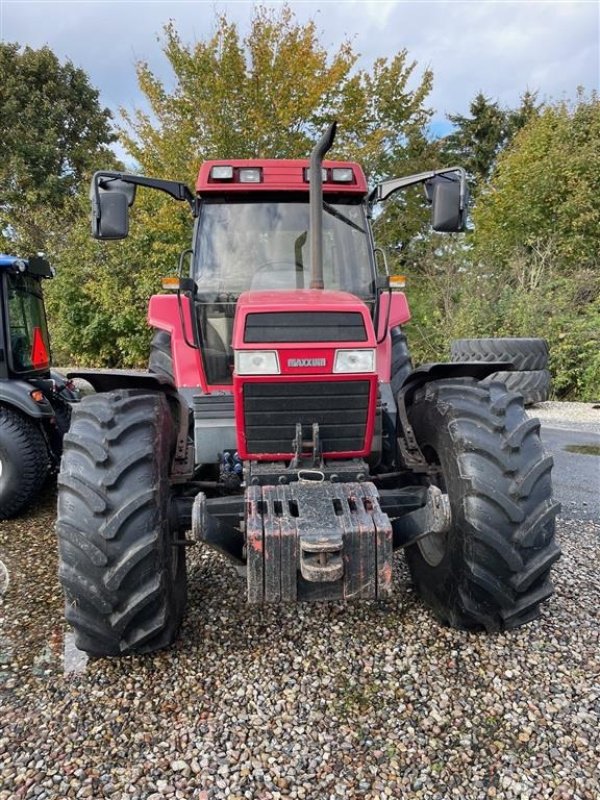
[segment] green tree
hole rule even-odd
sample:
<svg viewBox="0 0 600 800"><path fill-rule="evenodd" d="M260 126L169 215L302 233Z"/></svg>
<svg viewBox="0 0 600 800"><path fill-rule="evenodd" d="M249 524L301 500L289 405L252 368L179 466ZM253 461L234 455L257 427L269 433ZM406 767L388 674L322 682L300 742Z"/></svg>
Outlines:
<svg viewBox="0 0 600 800"><path fill-rule="evenodd" d="M489 186L481 195L474 212L476 246L482 260L496 268L507 268L512 264L521 264L526 257L552 241L554 255L552 267L561 271L585 268L597 269L599 265L598 229L600 224L600 101L595 93L587 99L581 95L573 106L563 102L546 108L517 134L511 147L501 155Z"/></svg>
<svg viewBox="0 0 600 800"><path fill-rule="evenodd" d="M503 108L480 91L469 105L469 116L457 114L447 116L456 128L442 141L443 153L447 159L464 167L469 175L475 191L479 190L490 177L499 155L508 145L514 136L531 118L539 113L540 107L537 103L537 93L528 90L522 95L519 106L514 110Z"/></svg>
<svg viewBox="0 0 600 800"><path fill-rule="evenodd" d="M439 351L439 344L452 338L486 336L542 336L549 341L555 393L560 397L583 400L600 400L600 249L597 234L600 223L600 104L595 93L586 99L581 93L574 104L563 102L545 107L538 116L533 114L500 157L487 185L480 191L473 215L475 230L471 237L472 251L455 254L462 263L450 288L443 282L419 281L417 296L421 320L426 322L425 332L438 357L448 353ZM435 316L445 335L441 338L429 335L431 321Z"/></svg>
<svg viewBox="0 0 600 800"><path fill-rule="evenodd" d="M91 86L86 73L69 62L62 64L48 47L35 50L28 47L21 50L17 44L0 43L0 139L3 144L0 166L0 235L22 253L51 248L52 235L59 236L67 221L62 216L68 199L74 196L82 179L99 160L109 158L108 146L115 138L110 125L111 113L99 105L98 91Z"/></svg>

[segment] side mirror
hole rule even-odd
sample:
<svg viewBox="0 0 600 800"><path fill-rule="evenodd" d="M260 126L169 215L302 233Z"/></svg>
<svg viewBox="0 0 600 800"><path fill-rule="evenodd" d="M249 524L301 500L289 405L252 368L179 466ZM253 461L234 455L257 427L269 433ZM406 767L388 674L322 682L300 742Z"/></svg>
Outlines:
<svg viewBox="0 0 600 800"><path fill-rule="evenodd" d="M134 203L136 186L108 173L96 173L92 180L91 192L92 210L92 237L101 240L117 240L127 238L129 230L129 207Z"/></svg>
<svg viewBox="0 0 600 800"><path fill-rule="evenodd" d="M448 175L437 176L430 181L426 189L428 197L432 204L432 228L438 232L459 232L465 230L468 200L466 182L457 173L456 177Z"/></svg>

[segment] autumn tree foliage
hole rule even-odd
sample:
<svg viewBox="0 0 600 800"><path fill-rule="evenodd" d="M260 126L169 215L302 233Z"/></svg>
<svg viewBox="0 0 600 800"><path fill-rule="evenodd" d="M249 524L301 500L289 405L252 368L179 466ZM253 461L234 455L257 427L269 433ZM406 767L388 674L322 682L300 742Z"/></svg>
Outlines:
<svg viewBox="0 0 600 800"><path fill-rule="evenodd" d="M420 74L404 49L389 59L378 59L369 70L357 69L357 54L348 40L332 53L321 43L315 22L299 23L289 7L269 8L258 6L245 37L225 15L218 17L212 36L190 44L184 42L172 22L163 31L163 50L172 72L169 82L159 79L143 61L135 67L147 110L122 109L121 143L139 171L150 176L183 180L193 187L200 163L209 158L306 157L327 125L336 118L341 124L332 157L359 159L372 179L420 171L432 146L427 137L427 125L432 112L425 105L433 80L429 69ZM149 334L144 323L148 297L160 288L159 276L176 272L179 254L190 245L192 223L188 208L156 192L142 190L138 192L128 241L106 245L89 240L87 222L77 225L63 241L59 254L61 271L51 290L50 302L61 360L82 359L113 366L146 363ZM421 195L414 195L397 206L391 202L378 223L380 239L407 242L427 229L427 215Z"/></svg>

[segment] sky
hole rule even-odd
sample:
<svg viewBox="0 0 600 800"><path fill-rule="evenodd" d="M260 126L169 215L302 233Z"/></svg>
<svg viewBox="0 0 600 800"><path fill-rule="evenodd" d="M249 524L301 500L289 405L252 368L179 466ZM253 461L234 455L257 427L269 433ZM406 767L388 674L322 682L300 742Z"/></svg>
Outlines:
<svg viewBox="0 0 600 800"><path fill-rule="evenodd" d="M447 113L468 113L469 103L478 91L506 106L516 106L525 89L538 90L540 100L574 99L578 85L589 91L600 87L600 2L596 0L380 0L290 1L290 5L300 22L315 19L322 44L334 51L349 37L360 56L358 67L369 68L377 57L390 57L405 47L418 64L417 75L427 66L434 71L434 87L427 104L435 110L432 132L442 134L449 128ZM197 0L0 0L0 39L37 48L47 44L62 60L67 58L87 72L93 85L100 90L100 99L119 119L118 107L140 108L145 106L136 82L135 62L145 60L156 74L168 82L170 71L159 42L163 26L172 18L184 43L206 38L214 31L216 14L224 12L245 34L253 11L253 2L218 2Z"/></svg>

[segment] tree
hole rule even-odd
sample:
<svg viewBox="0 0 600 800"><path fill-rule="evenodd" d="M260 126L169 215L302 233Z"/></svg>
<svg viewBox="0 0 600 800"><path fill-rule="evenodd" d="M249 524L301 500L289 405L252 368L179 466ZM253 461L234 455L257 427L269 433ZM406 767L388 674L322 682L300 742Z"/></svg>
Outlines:
<svg viewBox="0 0 600 800"><path fill-rule="evenodd" d="M561 271L586 268L597 269L599 265L600 248L597 234L600 223L600 101L594 92L588 100L581 94L574 105L563 102L545 108L538 117L534 117L516 136L511 147L501 155L489 186L480 196L474 214L476 246L482 259L498 268L504 268L552 241L554 253L553 267Z"/></svg>
<svg viewBox="0 0 600 800"><path fill-rule="evenodd" d="M534 116L538 114L540 107L537 103L537 93L528 90L522 95L519 107L513 110L503 108L480 91L469 105L469 117L458 114L447 116L456 129L446 137L442 143L443 151L449 160L464 167L469 175L476 192L480 189L491 174L499 155L508 145L516 133Z"/></svg>
<svg viewBox="0 0 600 800"><path fill-rule="evenodd" d="M333 155L360 157L372 174L384 168L398 147L404 147L414 134L422 133L431 113L422 106L431 88L432 76L428 70L413 89L415 63L409 63L404 49L392 59L377 59L371 72L353 70L357 57L348 41L331 55L320 42L314 21L300 25L288 5L276 10L260 6L255 11L248 35L242 39L236 25L219 16L213 37L185 46L172 22L164 28L164 50L174 74L174 87L170 92L143 61L137 65L138 81L150 106L150 112L122 110L126 125L121 135L126 146L143 170L160 176L175 175L194 181L200 161L210 158L305 158L326 125L336 118L341 124Z"/></svg>
<svg viewBox="0 0 600 800"><path fill-rule="evenodd" d="M143 62L137 65L138 81L150 108L149 112L122 110L124 124L120 138L145 175L185 180L193 187L201 161L212 158L306 157L330 120L339 119L340 127L332 157L359 159L373 178L421 171L428 146L426 127L431 113L424 105L433 78L428 70L419 79L405 49L390 59L378 59L370 72L355 69L357 57L348 41L331 55L320 42L314 22L299 24L287 5L276 10L257 7L245 38L225 16L218 17L215 35L191 45L184 44L172 23L164 28L164 50L175 77L170 89ZM146 360L149 335L145 323L148 295L160 289L159 276L176 272L178 254L189 245L192 230L189 209L156 192L142 190L138 192L128 241L115 244L92 243L85 218L64 238L58 264L60 273L49 293L49 306L54 318L54 347L63 360L81 359L112 366L143 364ZM380 219L380 238L395 243L409 240L426 227L422 201L414 197L390 204ZM79 205L81 215L87 200L83 196Z"/></svg>
<svg viewBox="0 0 600 800"><path fill-rule="evenodd" d="M52 233L59 235L67 221L63 215L68 200L75 195L83 177L92 171L99 160L114 160L107 146L116 139L110 127L111 113L100 106L98 91L91 86L86 73L69 62L62 64L48 46L37 50L27 47L22 51L17 44L0 43L0 139L3 145L0 167L0 235L22 253L51 249Z"/></svg>

